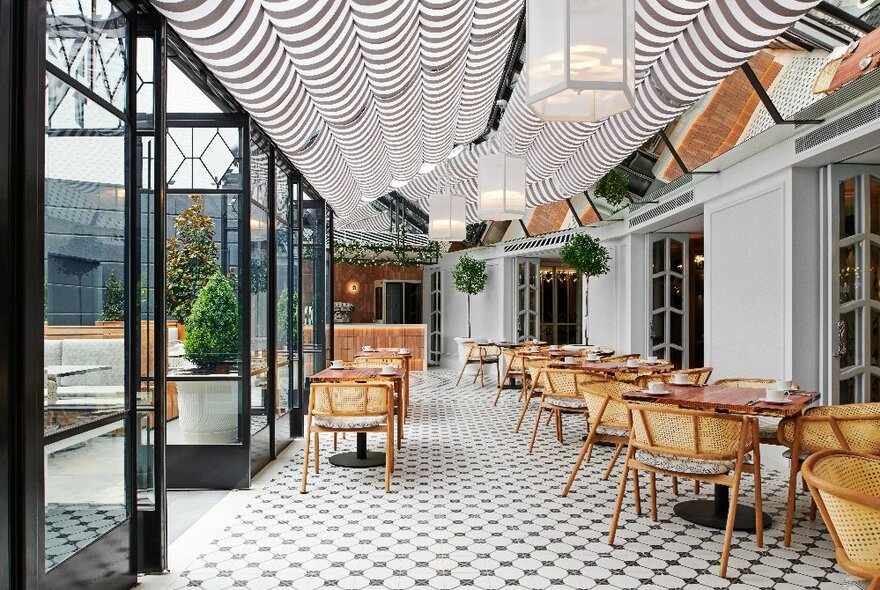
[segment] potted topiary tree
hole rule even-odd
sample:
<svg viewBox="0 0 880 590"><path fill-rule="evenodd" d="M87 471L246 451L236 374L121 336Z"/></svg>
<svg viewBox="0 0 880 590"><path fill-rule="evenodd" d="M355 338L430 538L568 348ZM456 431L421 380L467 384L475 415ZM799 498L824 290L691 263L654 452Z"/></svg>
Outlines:
<svg viewBox="0 0 880 590"><path fill-rule="evenodd" d="M219 250L214 238L215 225L211 217L204 213L204 204L201 195L190 195L193 203L174 220L175 235L166 240L166 306L169 317L173 317L177 320L180 337L184 336L184 326L191 313L194 302L202 289L213 275L219 271L218 254Z"/></svg>
<svg viewBox="0 0 880 590"><path fill-rule="evenodd" d="M124 313L124 286L118 277L115 267L110 272L104 284L104 299L102 309L102 320L105 324L111 322L122 322Z"/></svg>
<svg viewBox="0 0 880 590"><path fill-rule="evenodd" d="M234 287L230 278L218 272L212 276L198 294L186 323L186 332L184 340L185 358L196 367L190 371L192 378L177 380L179 416L181 432L187 442L203 444L219 444L235 442L238 434L238 382L234 380L198 379L198 375L215 376L229 373L230 364L239 357L239 329L238 306Z"/></svg>
<svg viewBox="0 0 880 590"><path fill-rule="evenodd" d="M583 233L578 233L571 237L569 241L561 248L560 253L561 262L584 276L584 286L587 287L590 276L602 276L610 271L610 254L598 239ZM585 341L587 332L585 321L584 329ZM586 308L583 315L587 315Z"/></svg>
<svg viewBox="0 0 880 590"><path fill-rule="evenodd" d="M471 312L471 296L481 293L486 288L487 278L486 265L485 261L473 259L469 254L462 254L452 271L453 283L456 290L466 294L467 298L467 337L456 337L455 340L458 344L459 362L464 363L469 348L466 344L473 342L472 335Z"/></svg>

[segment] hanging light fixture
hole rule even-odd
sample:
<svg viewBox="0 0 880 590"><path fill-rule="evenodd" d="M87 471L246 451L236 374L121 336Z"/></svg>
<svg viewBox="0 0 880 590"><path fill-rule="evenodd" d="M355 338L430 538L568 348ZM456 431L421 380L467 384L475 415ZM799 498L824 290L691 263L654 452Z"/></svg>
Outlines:
<svg viewBox="0 0 880 590"><path fill-rule="evenodd" d="M455 241L463 241L466 237L466 197L462 194L455 192L450 181L446 177L443 189L431 199L430 204L428 234L429 240L450 242Z"/></svg>
<svg viewBox="0 0 880 590"><path fill-rule="evenodd" d="M497 221L521 219L526 214L526 159L509 154L505 149L505 133L499 129L498 140L500 149L498 153L488 154L481 157L478 163L479 215L481 219Z"/></svg>
<svg viewBox="0 0 880 590"><path fill-rule="evenodd" d="M526 38L527 42L527 102L544 120L587 121L594 122L634 107L634 87L635 83L634 60L635 43L634 0L527 0Z"/></svg>

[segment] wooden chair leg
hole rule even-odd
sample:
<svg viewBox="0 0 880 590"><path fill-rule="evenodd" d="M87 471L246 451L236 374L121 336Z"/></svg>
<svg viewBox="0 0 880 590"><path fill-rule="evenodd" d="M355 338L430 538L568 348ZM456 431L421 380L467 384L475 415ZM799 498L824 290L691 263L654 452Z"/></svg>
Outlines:
<svg viewBox="0 0 880 590"><path fill-rule="evenodd" d="M700 486L700 482L695 480L694 483L694 493L696 494L700 494L701 487Z"/></svg>
<svg viewBox="0 0 880 590"><path fill-rule="evenodd" d="M498 387L496 396L493 405L496 407L501 396L503 389L503 383L506 382L508 376L510 371L509 364L505 370L503 378L499 378L498 383Z"/></svg>
<svg viewBox="0 0 880 590"><path fill-rule="evenodd" d="M632 469L633 480L634 484L634 490L635 510L637 515L641 516L641 503L638 470Z"/></svg>
<svg viewBox="0 0 880 590"><path fill-rule="evenodd" d="M459 386L460 383L465 370L469 363L465 361L458 376L455 386Z"/></svg>
<svg viewBox="0 0 880 590"><path fill-rule="evenodd" d="M656 474L652 471L649 476L650 491L651 513L651 517L653 521L657 521L656 484Z"/></svg>
<svg viewBox="0 0 880 590"><path fill-rule="evenodd" d="M532 399L532 393L535 387L534 382L530 387L528 392L526 393L522 411L521 412L516 426L514 432L518 433L525 416L529 407L530 403Z"/></svg>
<svg viewBox="0 0 880 590"><path fill-rule="evenodd" d="M588 436L587 440L583 443L582 449L573 467L567 482L562 493L563 498L567 496L572 486L576 476L586 455L587 455L592 446L591 438Z"/></svg>
<svg viewBox="0 0 880 590"><path fill-rule="evenodd" d="M333 450L336 451L337 449L337 444L338 434L339 433L335 432L333 434Z"/></svg>
<svg viewBox="0 0 880 590"><path fill-rule="evenodd" d="M563 431L562 420L561 415L562 417L562 411L557 409L555 412L556 424L556 429L557 439L559 443L563 443Z"/></svg>
<svg viewBox="0 0 880 590"><path fill-rule="evenodd" d="M314 436L314 458L315 462L314 469L315 474L319 474L319 433L315 431Z"/></svg>
<svg viewBox="0 0 880 590"><path fill-rule="evenodd" d="M501 384L501 379L500 364L501 363L496 361L496 363L494 363L496 367L496 382L499 386L500 388Z"/></svg>
<svg viewBox="0 0 880 590"><path fill-rule="evenodd" d="M754 488L754 496L756 536L756 544L759 548L763 547L763 533L762 488L762 479L760 467L761 466L760 443L753 444L753 466ZM753 428L752 433L753 441L759 441L759 428L757 420L753 420Z"/></svg>
<svg viewBox="0 0 880 590"><path fill-rule="evenodd" d="M556 410L552 410L548 412L547 417L545 422L545 426L548 426L553 418Z"/></svg>
<svg viewBox="0 0 880 590"><path fill-rule="evenodd" d="M538 413L536 418L534 427L530 442L528 448L528 453L531 454L532 452L538 429L539 429L541 416L544 409L543 402L539 406Z"/></svg>
<svg viewBox="0 0 880 590"><path fill-rule="evenodd" d="M386 454L385 477L385 492L390 493L390 481L393 459L394 448L393 435L393 427L391 422L388 425L386 436ZM398 446L399 444L399 433L398 435Z"/></svg>
<svg viewBox="0 0 880 590"><path fill-rule="evenodd" d="M732 487L728 517L719 571L719 577L726 577L727 568L731 546L740 484L741 476L741 467L734 475L734 482Z"/></svg>
<svg viewBox="0 0 880 590"><path fill-rule="evenodd" d="M611 459L603 475L602 479L607 480L617 461L622 450L623 446L622 444L617 444Z"/></svg>
<svg viewBox="0 0 880 590"><path fill-rule="evenodd" d="M799 452L797 441L795 439L791 460L787 502L785 527L783 543L785 547L790 546L793 523L796 506L797 479L799 471L799 464L797 452Z"/></svg>
<svg viewBox="0 0 880 590"><path fill-rule="evenodd" d="M306 494L307 478L309 469L309 456L311 444L311 423L309 419L307 423L304 448L304 459L303 472L301 482L301 493Z"/></svg>
<svg viewBox="0 0 880 590"><path fill-rule="evenodd" d="M397 438L397 449L400 449L402 442L404 425L403 418L404 409L403 409L402 405L399 405L398 410Z"/></svg>
<svg viewBox="0 0 880 590"><path fill-rule="evenodd" d="M629 460L633 454L633 448L630 446L625 462L617 497L607 544L613 545L617 527L628 478L629 472Z"/></svg>
<svg viewBox="0 0 880 590"><path fill-rule="evenodd" d="M672 488L673 494L677 496L679 495L678 486L678 480L677 476L673 476L672 479Z"/></svg>
<svg viewBox="0 0 880 590"><path fill-rule="evenodd" d="M811 521L815 521L816 515L816 505L815 500L811 499L809 514L809 517Z"/></svg>

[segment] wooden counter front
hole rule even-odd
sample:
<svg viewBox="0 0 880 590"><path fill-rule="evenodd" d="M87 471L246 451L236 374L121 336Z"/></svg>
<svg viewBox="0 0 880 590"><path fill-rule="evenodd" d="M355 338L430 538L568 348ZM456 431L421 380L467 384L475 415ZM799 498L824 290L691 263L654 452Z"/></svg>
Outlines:
<svg viewBox="0 0 880 590"><path fill-rule="evenodd" d="M415 371L427 370L427 326L423 324L342 324L338 323L334 325L334 338L335 345L333 358L348 361L352 360L356 353L360 351L362 346L369 345L375 348L409 348L412 355L410 367Z"/></svg>

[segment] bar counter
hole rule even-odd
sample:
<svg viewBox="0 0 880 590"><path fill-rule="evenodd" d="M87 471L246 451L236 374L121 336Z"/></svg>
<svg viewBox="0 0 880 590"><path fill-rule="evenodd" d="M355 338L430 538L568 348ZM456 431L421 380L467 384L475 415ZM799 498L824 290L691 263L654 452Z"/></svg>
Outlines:
<svg viewBox="0 0 880 590"><path fill-rule="evenodd" d="M357 324L335 323L335 334L334 359L352 360L356 353L360 351L362 346L369 345L375 348L409 348L412 354L410 370L418 371L427 370L427 324Z"/></svg>

